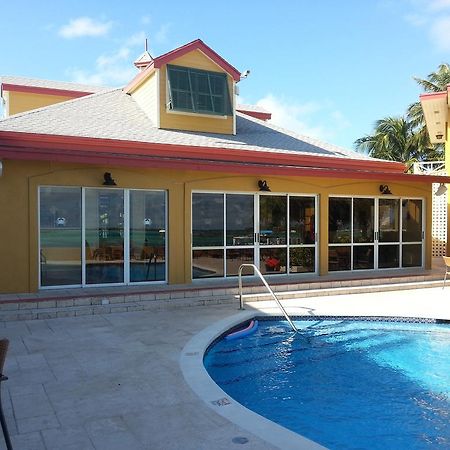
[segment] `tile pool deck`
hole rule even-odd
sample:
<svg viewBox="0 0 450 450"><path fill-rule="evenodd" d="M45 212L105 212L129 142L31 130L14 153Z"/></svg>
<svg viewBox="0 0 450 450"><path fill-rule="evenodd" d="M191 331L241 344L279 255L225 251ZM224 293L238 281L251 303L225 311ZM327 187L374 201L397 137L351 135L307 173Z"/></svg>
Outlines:
<svg viewBox="0 0 450 450"><path fill-rule="evenodd" d="M273 302L248 303L246 311L237 311L237 304L155 311L142 311L78 317L0 323L2 334L11 341L4 372L9 378L2 386L3 404L14 448L18 450L116 450L235 449L274 449L279 447L257 436L247 429L235 424L216 412L194 393L184 378L180 365L184 347L203 330L219 324L215 332L221 332L220 323L234 322L251 314L280 314ZM439 288L294 299L282 302L290 313L297 315L346 315L423 317L450 320L450 285L444 289ZM4 447L0 435L0 449Z"/></svg>

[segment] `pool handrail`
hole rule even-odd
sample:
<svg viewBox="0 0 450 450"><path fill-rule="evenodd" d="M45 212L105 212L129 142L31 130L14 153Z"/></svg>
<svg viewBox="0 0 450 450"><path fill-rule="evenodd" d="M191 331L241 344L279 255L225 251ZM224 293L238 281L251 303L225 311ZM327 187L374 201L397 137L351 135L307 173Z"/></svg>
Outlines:
<svg viewBox="0 0 450 450"><path fill-rule="evenodd" d="M258 268L254 264L250 264L241 264L239 268L238 276L239 290L239 299L240 305L239 309L241 310L245 309L244 306L244 302L242 290L242 272L245 267L251 267L254 271L259 277L277 304L294 332L297 332L298 330L290 318L286 311L277 297L271 288Z"/></svg>

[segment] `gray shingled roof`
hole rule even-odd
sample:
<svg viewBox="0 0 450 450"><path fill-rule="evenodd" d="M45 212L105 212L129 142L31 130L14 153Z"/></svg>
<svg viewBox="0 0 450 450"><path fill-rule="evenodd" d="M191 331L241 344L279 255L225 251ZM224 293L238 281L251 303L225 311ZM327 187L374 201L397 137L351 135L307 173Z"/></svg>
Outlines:
<svg viewBox="0 0 450 450"><path fill-rule="evenodd" d="M204 147L289 153L290 152L366 160L374 160L365 155L303 136L241 113L237 113L237 136L229 135L158 129L132 98L120 89L113 89L11 116L0 121L0 132L5 131L111 139L152 143L172 144Z"/></svg>
<svg viewBox="0 0 450 450"><path fill-rule="evenodd" d="M89 92L94 93L112 89L109 87L95 85L91 85L69 82L56 81L50 80L30 78L26 77L12 76L0 76L0 83L11 84L30 87L36 87L52 89L59 89L72 91Z"/></svg>

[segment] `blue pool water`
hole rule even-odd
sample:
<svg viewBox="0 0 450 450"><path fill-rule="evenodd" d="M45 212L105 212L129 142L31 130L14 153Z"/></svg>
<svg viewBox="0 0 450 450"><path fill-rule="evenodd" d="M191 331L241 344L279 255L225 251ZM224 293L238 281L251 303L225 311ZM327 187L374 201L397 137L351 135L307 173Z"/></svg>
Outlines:
<svg viewBox="0 0 450 450"><path fill-rule="evenodd" d="M233 398L248 408L274 421L331 449L450 449L450 326L446 324L382 322L343 320L318 320L314 321L294 321L300 332L294 335L285 323L280 321L261 321L255 334L238 340L227 341L223 339L214 344L205 355L204 364L213 380Z"/></svg>

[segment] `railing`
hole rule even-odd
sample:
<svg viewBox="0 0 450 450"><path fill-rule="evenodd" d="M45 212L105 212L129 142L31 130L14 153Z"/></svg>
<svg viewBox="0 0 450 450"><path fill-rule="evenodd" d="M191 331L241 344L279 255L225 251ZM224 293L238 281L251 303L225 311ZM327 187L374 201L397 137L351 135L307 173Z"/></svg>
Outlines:
<svg viewBox="0 0 450 450"><path fill-rule="evenodd" d="M428 161L426 162L419 162L413 163L413 174L424 174L428 175L435 174L445 174L445 161Z"/></svg>
<svg viewBox="0 0 450 450"><path fill-rule="evenodd" d="M257 267L253 264L242 264L239 268L238 276L239 288L239 295L240 309L243 310L244 308L244 303L242 289L242 272L245 267L252 267L254 271L259 277L273 298L276 302L283 314L290 325L294 332L298 331L296 327L293 323L286 311L277 297Z"/></svg>

